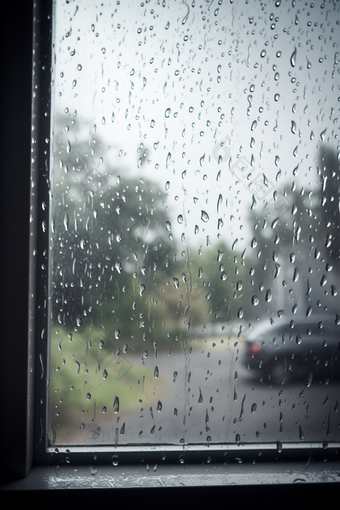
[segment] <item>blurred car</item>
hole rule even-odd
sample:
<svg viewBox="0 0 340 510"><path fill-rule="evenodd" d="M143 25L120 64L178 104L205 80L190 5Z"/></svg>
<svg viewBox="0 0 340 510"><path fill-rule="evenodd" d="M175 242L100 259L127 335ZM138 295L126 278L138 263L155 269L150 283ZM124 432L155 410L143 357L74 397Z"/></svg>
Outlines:
<svg viewBox="0 0 340 510"><path fill-rule="evenodd" d="M340 326L336 324L335 314L328 313L321 316L297 317L286 319L284 323L280 322L283 318L278 321L275 325L271 325L268 320L258 324L245 340L244 363L253 375L264 381L268 381L276 385L305 379L307 385L311 384L312 379L323 380L333 380L340 377Z"/></svg>

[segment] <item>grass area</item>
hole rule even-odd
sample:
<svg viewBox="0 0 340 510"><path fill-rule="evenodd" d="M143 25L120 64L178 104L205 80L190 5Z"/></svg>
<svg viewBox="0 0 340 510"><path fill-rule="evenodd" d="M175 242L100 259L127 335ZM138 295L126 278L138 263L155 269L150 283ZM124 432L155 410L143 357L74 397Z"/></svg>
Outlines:
<svg viewBox="0 0 340 510"><path fill-rule="evenodd" d="M93 329L86 334L74 333L71 337L65 327L53 327L51 337L51 356L49 392L50 398L50 414L53 428L58 431L58 437L62 436L67 428L76 430L82 421L87 422L97 414L118 415L122 412L138 409L143 401L148 400L148 405L156 405L164 393L166 384L164 376L155 377L154 368L147 367L142 364L142 357L124 350L120 352L102 336L102 332Z"/></svg>

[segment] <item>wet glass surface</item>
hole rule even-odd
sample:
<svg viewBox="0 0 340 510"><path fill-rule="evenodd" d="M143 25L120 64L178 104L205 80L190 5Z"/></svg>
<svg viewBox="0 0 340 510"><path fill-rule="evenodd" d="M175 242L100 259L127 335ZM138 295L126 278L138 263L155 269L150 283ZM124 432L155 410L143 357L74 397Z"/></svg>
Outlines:
<svg viewBox="0 0 340 510"><path fill-rule="evenodd" d="M51 152L49 429L51 445L95 445L339 441L340 309L338 292L340 275L338 119L339 115L339 5L335 3L272 2L268 5L251 2L79 2L57 1L54 10Z"/></svg>

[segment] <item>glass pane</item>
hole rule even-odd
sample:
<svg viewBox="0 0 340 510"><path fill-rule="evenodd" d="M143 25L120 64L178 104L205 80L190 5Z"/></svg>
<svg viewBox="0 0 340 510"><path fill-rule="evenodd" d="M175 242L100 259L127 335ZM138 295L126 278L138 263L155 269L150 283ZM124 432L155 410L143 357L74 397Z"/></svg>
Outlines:
<svg viewBox="0 0 340 510"><path fill-rule="evenodd" d="M339 3L273 2L269 3L220 1L104 2L56 0L54 8L51 157L50 294L50 361L49 416L50 440L52 445L151 444L329 441L339 440L339 276L339 160L338 156L339 96Z"/></svg>

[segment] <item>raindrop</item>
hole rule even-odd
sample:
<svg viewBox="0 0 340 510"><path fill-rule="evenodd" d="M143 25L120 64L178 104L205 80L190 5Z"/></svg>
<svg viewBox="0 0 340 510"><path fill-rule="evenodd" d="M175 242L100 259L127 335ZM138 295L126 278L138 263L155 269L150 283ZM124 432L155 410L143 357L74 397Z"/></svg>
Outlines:
<svg viewBox="0 0 340 510"><path fill-rule="evenodd" d="M162 405L161 401L158 401L157 406L157 410L159 413L162 409Z"/></svg>
<svg viewBox="0 0 340 510"><path fill-rule="evenodd" d="M255 402L253 405L252 403L251 409L251 413L254 413L255 412L257 408L257 404Z"/></svg>
<svg viewBox="0 0 340 510"><path fill-rule="evenodd" d="M307 308L306 315L308 317L311 315L312 311L312 306L310 306Z"/></svg>
<svg viewBox="0 0 340 510"><path fill-rule="evenodd" d="M88 400L92 399L91 398L91 394L89 393L87 393L86 398Z"/></svg>
<svg viewBox="0 0 340 510"><path fill-rule="evenodd" d="M171 158L171 153L169 152L166 159L166 169L168 169L170 164Z"/></svg>
<svg viewBox="0 0 340 510"><path fill-rule="evenodd" d="M65 213L64 220L64 226L66 231L68 231L69 223L69 217L67 213Z"/></svg>
<svg viewBox="0 0 340 510"><path fill-rule="evenodd" d="M77 367L77 373L79 376L80 370L80 363L77 361L75 361L75 363Z"/></svg>
<svg viewBox="0 0 340 510"><path fill-rule="evenodd" d="M298 175L299 171L299 163L293 170L293 174L294 176Z"/></svg>
<svg viewBox="0 0 340 510"><path fill-rule="evenodd" d="M108 374L107 370L105 369L104 369L102 377L104 380L107 378Z"/></svg>
<svg viewBox="0 0 340 510"><path fill-rule="evenodd" d="M199 395L198 402L200 405L203 401L203 397L202 392L200 387L199 389Z"/></svg>
<svg viewBox="0 0 340 510"><path fill-rule="evenodd" d="M119 399L116 395L115 398L113 405L113 409L114 413L118 413L119 411Z"/></svg>
<svg viewBox="0 0 340 510"><path fill-rule="evenodd" d="M325 286L327 282L327 279L325 275L322 275L321 281L320 282L320 286Z"/></svg>
<svg viewBox="0 0 340 510"><path fill-rule="evenodd" d="M154 377L157 379L159 375L159 370L157 365L154 370Z"/></svg>
<svg viewBox="0 0 340 510"><path fill-rule="evenodd" d="M279 221L279 218L276 218L272 223L271 228L274 229L277 225Z"/></svg>
<svg viewBox="0 0 340 510"><path fill-rule="evenodd" d="M117 466L119 462L118 456L117 455L113 455L111 459L111 461L113 465L113 466Z"/></svg>
<svg viewBox="0 0 340 510"><path fill-rule="evenodd" d="M259 303L259 298L255 295L253 296L252 297L251 301L253 305L253 306L257 306Z"/></svg>
<svg viewBox="0 0 340 510"><path fill-rule="evenodd" d="M298 268L295 268L294 271L293 278L293 282L296 282L297 281L299 277L299 273Z"/></svg>
<svg viewBox="0 0 340 510"><path fill-rule="evenodd" d="M209 215L203 210L201 210L201 220L204 222L208 222L209 220Z"/></svg>
<svg viewBox="0 0 340 510"><path fill-rule="evenodd" d="M296 47L295 47L293 52L290 58L290 62L292 67L295 67L296 63L296 57L297 51Z"/></svg>
<svg viewBox="0 0 340 510"><path fill-rule="evenodd" d="M266 292L265 299L268 303L269 302L272 300L272 293L270 289L269 288Z"/></svg>
<svg viewBox="0 0 340 510"><path fill-rule="evenodd" d="M181 224L183 223L183 216L181 213L179 216L178 214L177 221L180 225Z"/></svg>
<svg viewBox="0 0 340 510"><path fill-rule="evenodd" d="M179 289L179 282L178 278L175 277L173 278L174 286L176 289Z"/></svg>
<svg viewBox="0 0 340 510"><path fill-rule="evenodd" d="M140 295L141 297L144 293L146 289L146 286L144 284L140 284Z"/></svg>
<svg viewBox="0 0 340 510"><path fill-rule="evenodd" d="M312 383L313 375L312 373L309 373L307 377L306 383L306 387L310 387Z"/></svg>
<svg viewBox="0 0 340 510"><path fill-rule="evenodd" d="M217 212L219 212L220 207L222 203L223 198L222 195L223 194L219 194L218 200L217 203Z"/></svg>
<svg viewBox="0 0 340 510"><path fill-rule="evenodd" d="M165 112L165 117L168 118L169 118L169 117L171 113L171 109L169 108L167 108Z"/></svg>

